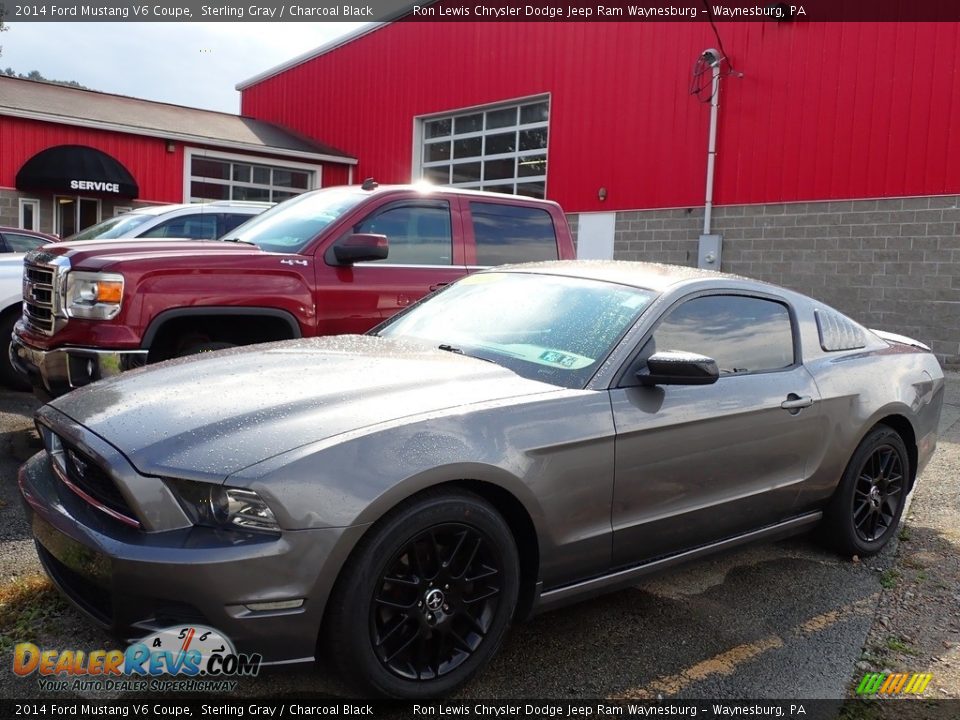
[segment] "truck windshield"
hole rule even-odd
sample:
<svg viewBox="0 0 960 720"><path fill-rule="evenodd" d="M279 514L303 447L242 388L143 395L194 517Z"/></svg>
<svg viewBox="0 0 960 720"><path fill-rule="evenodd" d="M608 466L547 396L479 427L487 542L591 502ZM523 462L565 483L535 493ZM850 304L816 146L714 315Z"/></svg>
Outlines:
<svg viewBox="0 0 960 720"><path fill-rule="evenodd" d="M149 214L127 213L107 219L65 239L65 241L71 241L97 239L109 239L125 237L129 237L134 230L156 216Z"/></svg>
<svg viewBox="0 0 960 720"><path fill-rule="evenodd" d="M268 252L298 253L324 229L369 197L369 193L353 188L338 187L311 192L294 197L255 217L227 235L225 239L251 243Z"/></svg>

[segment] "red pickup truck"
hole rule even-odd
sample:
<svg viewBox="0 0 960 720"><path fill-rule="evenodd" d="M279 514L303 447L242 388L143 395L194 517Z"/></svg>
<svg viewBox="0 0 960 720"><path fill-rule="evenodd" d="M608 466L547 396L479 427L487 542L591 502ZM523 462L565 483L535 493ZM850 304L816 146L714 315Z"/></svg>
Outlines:
<svg viewBox="0 0 960 720"><path fill-rule="evenodd" d="M29 254L24 263L23 316L14 329L10 352L14 368L28 377L38 395L46 398L137 366L194 353L238 345L309 336L362 333L418 299L476 269L505 263L574 258L576 252L564 214L556 203L515 196L453 189L410 186L378 186L368 182L361 186L328 188L300 195L252 219L219 241L119 240L55 244Z"/></svg>

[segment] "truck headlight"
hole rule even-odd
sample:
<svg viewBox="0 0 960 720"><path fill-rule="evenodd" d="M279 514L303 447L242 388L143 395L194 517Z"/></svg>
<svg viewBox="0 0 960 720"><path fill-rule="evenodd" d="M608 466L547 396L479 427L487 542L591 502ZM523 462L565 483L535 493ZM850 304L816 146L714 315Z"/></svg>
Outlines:
<svg viewBox="0 0 960 720"><path fill-rule="evenodd" d="M185 480L168 478L167 482L173 489L191 520L196 524L204 526L225 529L240 529L267 532L280 533L280 527L272 511L263 499L255 492L251 490Z"/></svg>
<svg viewBox="0 0 960 720"><path fill-rule="evenodd" d="M79 271L72 271L67 274L65 306L66 314L70 317L105 320L113 319L120 312L123 293L124 279L122 275Z"/></svg>

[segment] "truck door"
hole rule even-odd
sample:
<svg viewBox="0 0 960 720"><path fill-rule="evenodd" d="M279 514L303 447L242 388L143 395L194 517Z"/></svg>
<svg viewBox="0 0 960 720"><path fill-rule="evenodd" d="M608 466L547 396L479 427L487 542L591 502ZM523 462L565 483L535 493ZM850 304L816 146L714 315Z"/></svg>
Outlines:
<svg viewBox="0 0 960 720"><path fill-rule="evenodd" d="M316 304L318 335L362 333L431 292L461 277L466 273L459 206L456 199L411 197L386 202L372 210L338 238L337 243L354 233L387 235L390 252L385 260L333 266L330 253L316 256Z"/></svg>

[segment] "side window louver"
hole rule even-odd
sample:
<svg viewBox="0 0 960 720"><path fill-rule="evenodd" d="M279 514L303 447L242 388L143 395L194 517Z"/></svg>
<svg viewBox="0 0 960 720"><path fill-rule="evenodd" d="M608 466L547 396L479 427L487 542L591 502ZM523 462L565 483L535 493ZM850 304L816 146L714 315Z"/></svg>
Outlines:
<svg viewBox="0 0 960 720"><path fill-rule="evenodd" d="M857 349L865 347L866 341L863 330L848 318L834 311L820 309L816 309L815 313L819 334L821 348L828 352Z"/></svg>

